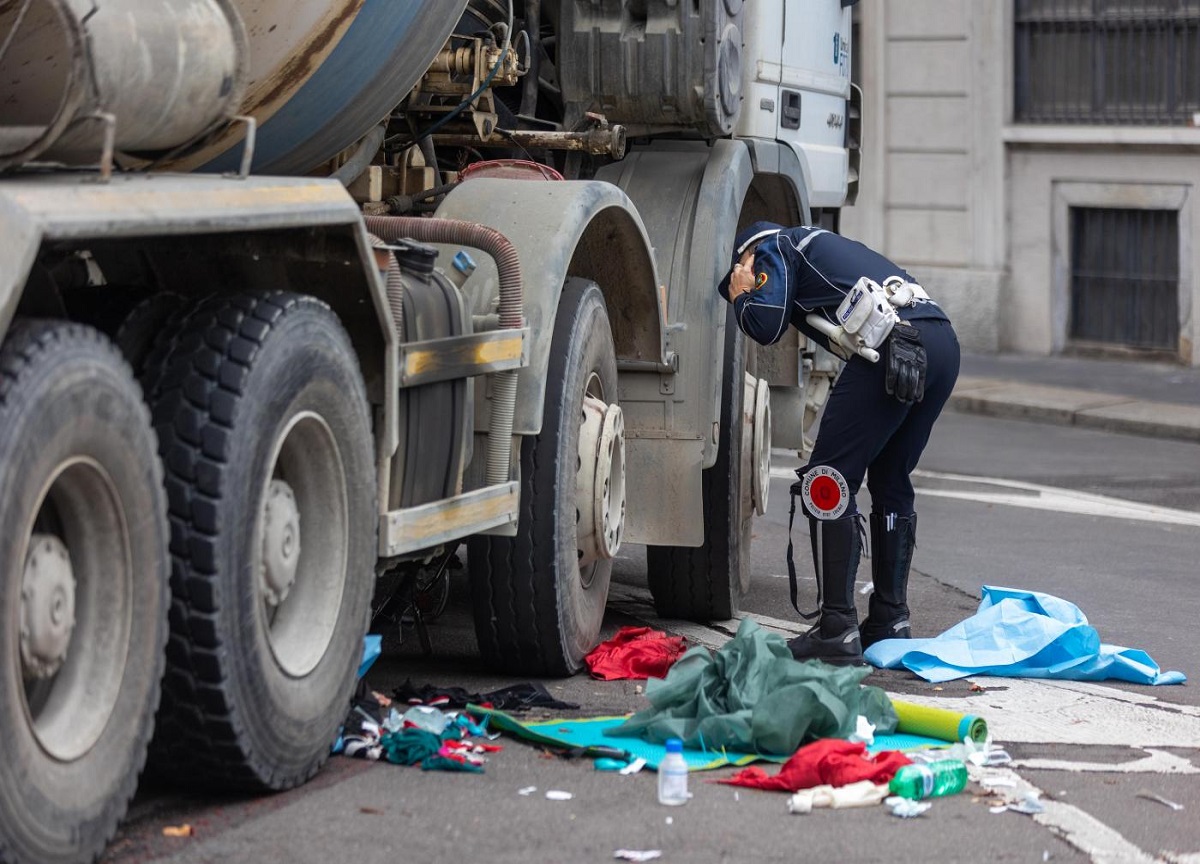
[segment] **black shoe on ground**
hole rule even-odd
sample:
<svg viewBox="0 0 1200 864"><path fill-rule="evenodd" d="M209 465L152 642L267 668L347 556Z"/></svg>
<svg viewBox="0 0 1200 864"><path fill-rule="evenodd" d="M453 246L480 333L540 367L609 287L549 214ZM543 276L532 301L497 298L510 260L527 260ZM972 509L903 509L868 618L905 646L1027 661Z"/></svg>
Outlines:
<svg viewBox="0 0 1200 864"><path fill-rule="evenodd" d="M801 661L814 659L835 665L864 665L860 635L858 626L847 627L842 633L832 636L822 636L819 624L807 632L788 641L788 646L794 658Z"/></svg>
<svg viewBox="0 0 1200 864"><path fill-rule="evenodd" d="M864 651L877 642L889 639L911 639L911 628L909 620L905 618L876 624L869 615L860 627L861 644Z"/></svg>

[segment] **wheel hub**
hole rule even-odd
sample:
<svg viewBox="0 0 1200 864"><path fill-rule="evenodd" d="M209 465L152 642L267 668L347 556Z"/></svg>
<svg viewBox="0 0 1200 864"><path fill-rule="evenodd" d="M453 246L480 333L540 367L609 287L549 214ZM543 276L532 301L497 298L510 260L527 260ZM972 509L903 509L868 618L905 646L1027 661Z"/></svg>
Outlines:
<svg viewBox="0 0 1200 864"><path fill-rule="evenodd" d="M33 534L30 540L22 581L21 604L20 647L24 676L27 680L46 679L57 673L65 661L75 625L75 599L76 585L68 551L64 543L57 536L46 534Z"/></svg>
<svg viewBox="0 0 1200 864"><path fill-rule="evenodd" d="M764 380L757 378L755 392L753 421L752 480L754 505L757 515L765 515L767 509L770 486L770 465L772 448L770 390L769 384Z"/></svg>
<svg viewBox="0 0 1200 864"><path fill-rule="evenodd" d="M283 603L295 581L300 555L300 516L294 493L289 484L276 478L270 482L264 506L262 536L262 564L260 580L260 589L266 602L273 607Z"/></svg>
<svg viewBox="0 0 1200 864"><path fill-rule="evenodd" d="M614 558L619 548L623 532L626 505L625 456L623 413L618 405L609 405L597 398L588 395L584 400L579 447L579 461L577 473L577 544L580 567L586 566L598 560Z"/></svg>

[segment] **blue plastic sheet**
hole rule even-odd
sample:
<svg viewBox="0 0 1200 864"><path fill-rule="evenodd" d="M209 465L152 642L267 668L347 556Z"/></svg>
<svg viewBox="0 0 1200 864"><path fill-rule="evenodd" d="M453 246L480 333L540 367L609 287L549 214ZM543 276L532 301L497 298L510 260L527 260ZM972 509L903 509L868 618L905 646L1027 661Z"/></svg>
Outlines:
<svg viewBox="0 0 1200 864"><path fill-rule="evenodd" d="M1105 644L1077 606L1058 597L1034 591L985 586L978 613L931 639L890 639L873 644L864 654L866 661L879 668L906 668L930 682L941 682L973 675L985 675L1091 681L1112 679L1142 684L1178 684L1186 681L1186 676L1176 671L1163 672L1145 651Z"/></svg>
<svg viewBox="0 0 1200 864"><path fill-rule="evenodd" d="M361 679L371 667L381 653L382 636L374 634L367 634L364 638L364 648L362 657L357 672L357 677Z"/></svg>

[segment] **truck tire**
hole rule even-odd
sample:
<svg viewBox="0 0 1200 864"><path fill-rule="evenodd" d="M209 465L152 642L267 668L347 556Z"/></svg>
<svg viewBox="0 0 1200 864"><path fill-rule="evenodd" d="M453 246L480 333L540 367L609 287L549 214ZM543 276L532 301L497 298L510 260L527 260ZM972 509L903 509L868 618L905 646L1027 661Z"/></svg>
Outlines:
<svg viewBox="0 0 1200 864"><path fill-rule="evenodd" d="M147 360L147 383L165 467L171 527L172 597L164 695L151 757L157 774L226 789L279 790L302 784L322 766L347 710L368 621L377 549L376 479L369 408L356 356L341 323L325 304L310 297L274 292L211 298L190 310Z"/></svg>
<svg viewBox="0 0 1200 864"><path fill-rule="evenodd" d="M580 425L585 395L616 403L617 375L614 346L603 294L594 282L569 277L564 287L556 315L546 382L545 406L541 433L522 439L520 511L516 537L479 536L468 540L468 565L476 634L482 657L490 664L512 674L565 677L582 669L584 657L596 645L604 615L613 561L602 558L581 569L577 541L577 471L579 467Z"/></svg>
<svg viewBox="0 0 1200 864"><path fill-rule="evenodd" d="M158 702L167 630L168 531L161 469L149 414L131 370L110 341L88 326L58 321L17 321L0 349L0 623L0 812L0 860L9 864L91 861L100 854L126 810L145 760Z"/></svg>
<svg viewBox="0 0 1200 864"><path fill-rule="evenodd" d="M749 588L750 548L753 510L742 490L744 460L742 452L752 444L745 440L742 420L747 351L744 337L734 321L731 307L726 323L724 349L725 357L717 459L713 466L703 471L702 486L705 529L704 544L698 547L647 546L648 581L658 615L663 618L699 621L731 619L738 611L740 599Z"/></svg>
<svg viewBox="0 0 1200 864"><path fill-rule="evenodd" d="M158 293L142 301L132 308L121 322L113 337L116 343L139 378L143 376L145 364L158 340L169 330L173 329L175 318L179 316L185 306L184 296L172 293Z"/></svg>

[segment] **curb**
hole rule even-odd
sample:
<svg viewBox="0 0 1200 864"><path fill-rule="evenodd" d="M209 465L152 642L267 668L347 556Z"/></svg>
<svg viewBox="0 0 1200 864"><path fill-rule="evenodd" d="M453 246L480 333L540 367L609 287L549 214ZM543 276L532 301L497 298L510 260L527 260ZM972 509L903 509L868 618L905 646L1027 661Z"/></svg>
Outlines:
<svg viewBox="0 0 1200 864"><path fill-rule="evenodd" d="M960 378L948 404L956 412L1080 427L1147 437L1200 443L1200 407L1173 403L1143 401L1124 396L1093 391L1029 384L1016 381L965 376Z"/></svg>

